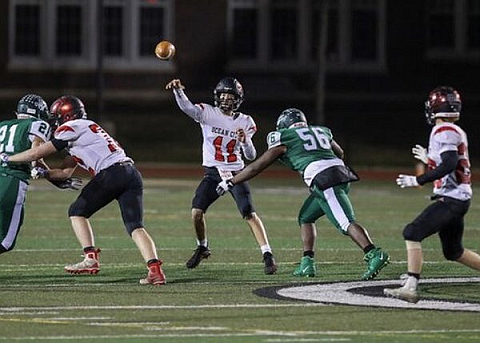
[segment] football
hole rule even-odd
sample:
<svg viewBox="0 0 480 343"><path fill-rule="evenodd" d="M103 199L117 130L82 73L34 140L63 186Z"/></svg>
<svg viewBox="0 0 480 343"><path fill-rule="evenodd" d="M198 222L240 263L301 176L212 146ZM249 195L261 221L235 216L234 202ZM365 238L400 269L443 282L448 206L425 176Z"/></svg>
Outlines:
<svg viewBox="0 0 480 343"><path fill-rule="evenodd" d="M173 58L175 54L176 50L175 46L170 42L166 40L163 40L156 45L155 50L155 55L160 59L165 60L169 60Z"/></svg>

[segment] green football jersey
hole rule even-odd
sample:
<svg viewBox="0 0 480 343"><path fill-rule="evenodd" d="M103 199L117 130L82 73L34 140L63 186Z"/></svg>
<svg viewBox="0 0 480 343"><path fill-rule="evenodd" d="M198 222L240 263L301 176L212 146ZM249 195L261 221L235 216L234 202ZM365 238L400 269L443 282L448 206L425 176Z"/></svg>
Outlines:
<svg viewBox="0 0 480 343"><path fill-rule="evenodd" d="M323 160L338 159L332 149L331 143L333 138L331 130L326 127L318 126L307 126L294 128L284 129L277 131L270 132L267 137L268 148L272 148L281 145L285 145L287 149L286 153L279 158L279 161L293 170L300 172L302 175L309 164L316 161Z"/></svg>
<svg viewBox="0 0 480 343"><path fill-rule="evenodd" d="M31 148L35 136L36 136L47 142L50 135L50 125L40 119L32 118L26 119L14 119L0 122L0 153L6 153L9 155L13 155L22 152ZM10 163L5 167L0 167L0 173L4 173L18 178L24 181L28 181L30 174L31 164L29 163Z"/></svg>

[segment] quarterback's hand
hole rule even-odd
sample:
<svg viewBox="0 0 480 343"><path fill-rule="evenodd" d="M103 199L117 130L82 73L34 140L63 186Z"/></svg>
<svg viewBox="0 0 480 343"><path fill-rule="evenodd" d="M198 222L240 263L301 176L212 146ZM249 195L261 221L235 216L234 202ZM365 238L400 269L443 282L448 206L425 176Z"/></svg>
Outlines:
<svg viewBox="0 0 480 343"><path fill-rule="evenodd" d="M419 186L416 176L400 174L397 178L396 181L397 185L398 185L402 188L411 187L415 187Z"/></svg>
<svg viewBox="0 0 480 343"><path fill-rule="evenodd" d="M71 177L65 180L47 180L55 186L61 189L66 189L79 190L81 187L83 183L82 179L77 177Z"/></svg>
<svg viewBox="0 0 480 343"><path fill-rule="evenodd" d="M244 130L242 129L237 129L236 132L238 141L243 144L244 143L246 142L246 134Z"/></svg>
<svg viewBox="0 0 480 343"><path fill-rule="evenodd" d="M31 169L31 178L34 179L45 178L48 174L48 170L44 168L38 166Z"/></svg>
<svg viewBox="0 0 480 343"><path fill-rule="evenodd" d="M3 167L7 166L9 161L9 155L5 153L0 153L0 165Z"/></svg>
<svg viewBox="0 0 480 343"><path fill-rule="evenodd" d="M168 83L165 87L167 90L170 89L185 89L185 87L184 87L179 79L174 79Z"/></svg>
<svg viewBox="0 0 480 343"><path fill-rule="evenodd" d="M428 155L427 149L418 144L413 147L412 150L412 154L415 156L413 157L419 160L425 164L428 164L428 158L427 153Z"/></svg>
<svg viewBox="0 0 480 343"><path fill-rule="evenodd" d="M225 194L228 191L234 186L231 180L223 180L217 185L216 190L217 194L221 196Z"/></svg>

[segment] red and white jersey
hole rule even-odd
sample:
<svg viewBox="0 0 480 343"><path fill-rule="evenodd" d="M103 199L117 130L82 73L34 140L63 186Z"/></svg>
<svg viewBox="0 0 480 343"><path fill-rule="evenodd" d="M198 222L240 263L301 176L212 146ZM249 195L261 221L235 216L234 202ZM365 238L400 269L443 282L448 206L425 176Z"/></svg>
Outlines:
<svg viewBox="0 0 480 343"><path fill-rule="evenodd" d="M90 120L84 119L77 119L69 121L58 127L54 134L54 138L68 142L66 149L78 165L87 170L91 175L95 175L102 170L107 168L117 162L132 161L125 153L116 140L112 138L109 134L96 123Z"/></svg>
<svg viewBox="0 0 480 343"><path fill-rule="evenodd" d="M441 153L448 151L456 151L458 154L458 163L454 171L438 180L434 181L433 186L433 190L434 194L450 197L461 200L466 200L470 199L472 195L470 163L469 159L467 135L460 127L452 123L445 122L433 127L430 135L428 151L428 168L433 169L441 163Z"/></svg>
<svg viewBox="0 0 480 343"><path fill-rule="evenodd" d="M236 130L243 129L246 135L250 138L255 134L257 129L254 121L251 116L238 112L231 116L224 115L219 108L204 103L194 105L200 108L199 114L195 119L200 125L202 129L203 139L203 166L210 167L216 167L221 170L228 171L237 171L244 168L244 163L241 151L241 145L237 138Z"/></svg>

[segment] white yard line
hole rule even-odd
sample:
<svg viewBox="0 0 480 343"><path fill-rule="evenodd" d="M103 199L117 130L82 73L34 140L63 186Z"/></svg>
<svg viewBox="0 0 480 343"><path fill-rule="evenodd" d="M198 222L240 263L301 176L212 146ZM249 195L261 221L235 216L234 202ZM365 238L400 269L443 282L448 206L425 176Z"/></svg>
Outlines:
<svg viewBox="0 0 480 343"><path fill-rule="evenodd" d="M57 311L98 310L149 310L188 309L218 309L241 308L272 308L295 307L307 307L324 306L323 304L317 303L296 303L292 304L228 304L206 305L109 305L104 306L100 305L96 306L60 306L28 307L0 307L0 312L4 312L13 313L25 311Z"/></svg>
<svg viewBox="0 0 480 343"><path fill-rule="evenodd" d="M68 336L64 335L60 336L33 336L11 337L0 337L0 340L7 341L25 341L48 340L81 340L104 339L123 339L146 338L155 338L159 339L166 338L187 338L244 337L267 336L285 336L290 339L279 341L275 339L263 339L264 342L302 342L301 337L312 335L323 336L356 336L360 335L365 336L385 335L420 334L434 334L457 333L479 333L480 329L473 329L451 330L446 329L444 330L410 330L400 331L402 330L382 331L274 331L252 330L246 330L247 332L219 333L199 333L177 334L168 334L164 332L157 334L136 334L114 335L80 335ZM347 340L344 338L338 338L318 338L317 341L332 341ZM303 338L310 342L309 338ZM298 336L300 340L294 338Z"/></svg>

